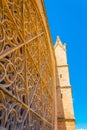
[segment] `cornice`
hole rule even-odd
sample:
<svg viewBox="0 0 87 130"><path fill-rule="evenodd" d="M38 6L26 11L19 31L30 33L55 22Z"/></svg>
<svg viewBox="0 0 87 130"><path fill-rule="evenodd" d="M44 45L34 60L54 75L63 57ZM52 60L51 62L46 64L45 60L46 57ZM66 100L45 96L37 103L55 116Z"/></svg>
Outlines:
<svg viewBox="0 0 87 130"><path fill-rule="evenodd" d="M70 122L76 122L75 118L61 118L59 117L57 118L58 122L67 122L65 121Z"/></svg>
<svg viewBox="0 0 87 130"><path fill-rule="evenodd" d="M59 68L64 67L68 67L69 65L67 63L66 65L61 65L55 67Z"/></svg>
<svg viewBox="0 0 87 130"><path fill-rule="evenodd" d="M56 88L64 89L69 88L67 89L72 89L72 86L56 86Z"/></svg>

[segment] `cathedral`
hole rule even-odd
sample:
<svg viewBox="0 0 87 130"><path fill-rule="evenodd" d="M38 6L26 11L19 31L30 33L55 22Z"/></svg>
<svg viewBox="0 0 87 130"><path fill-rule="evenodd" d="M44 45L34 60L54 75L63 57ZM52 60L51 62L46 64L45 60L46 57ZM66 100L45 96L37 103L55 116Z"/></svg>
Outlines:
<svg viewBox="0 0 87 130"><path fill-rule="evenodd" d="M0 0L0 130L76 130L76 127L73 107L72 96L72 89L70 83L69 72L69 68L67 62L66 45L62 43L58 36L56 40L55 46L53 46L51 37L45 9L43 0Z"/></svg>

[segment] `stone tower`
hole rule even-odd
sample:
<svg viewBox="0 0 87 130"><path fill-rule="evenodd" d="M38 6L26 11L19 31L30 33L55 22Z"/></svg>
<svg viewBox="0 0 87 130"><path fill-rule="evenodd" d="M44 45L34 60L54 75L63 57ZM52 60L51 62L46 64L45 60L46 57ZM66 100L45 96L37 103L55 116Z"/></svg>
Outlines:
<svg viewBox="0 0 87 130"><path fill-rule="evenodd" d="M54 48L55 48L56 64L56 78L57 94L57 116L58 130L75 130L75 121L73 109L72 98L72 91L70 83L69 75L69 71L67 62L66 51L66 47L65 43L64 46L61 42L59 37L57 37L57 40Z"/></svg>

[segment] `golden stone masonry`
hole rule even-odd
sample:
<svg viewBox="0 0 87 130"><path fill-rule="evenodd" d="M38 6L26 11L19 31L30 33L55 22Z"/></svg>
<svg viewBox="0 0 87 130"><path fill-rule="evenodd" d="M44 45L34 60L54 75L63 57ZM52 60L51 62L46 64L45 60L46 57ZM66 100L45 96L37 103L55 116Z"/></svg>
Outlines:
<svg viewBox="0 0 87 130"><path fill-rule="evenodd" d="M67 63L66 52L66 45L63 45L59 37L57 39L55 46L53 47L49 29L46 14L43 0L0 0L0 130L75 130L75 121L73 109L72 99L71 88L69 80L69 72Z"/></svg>

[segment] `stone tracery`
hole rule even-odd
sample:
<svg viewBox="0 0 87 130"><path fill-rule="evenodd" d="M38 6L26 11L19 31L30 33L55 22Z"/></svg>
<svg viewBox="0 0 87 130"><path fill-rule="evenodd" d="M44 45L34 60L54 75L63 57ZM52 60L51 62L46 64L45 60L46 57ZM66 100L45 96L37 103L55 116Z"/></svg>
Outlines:
<svg viewBox="0 0 87 130"><path fill-rule="evenodd" d="M51 58L49 49L45 34L44 33L45 30L42 24L41 17L38 12L32 0L0 0L0 127L7 130L42 130L40 129L49 130L53 130L53 114L54 112L52 108L53 102L52 91L53 87L52 72L50 71L51 67Z"/></svg>

